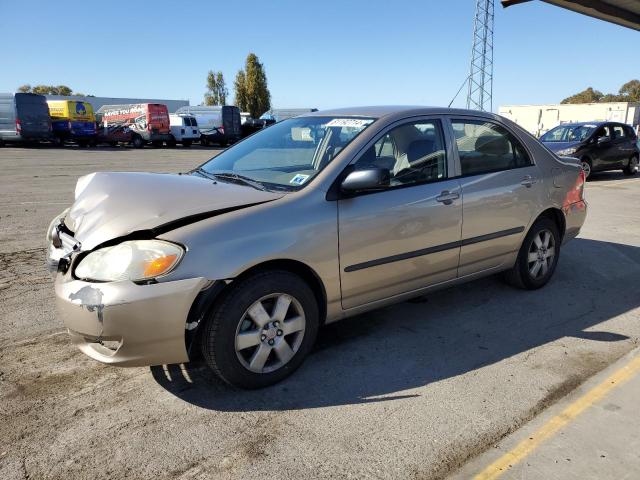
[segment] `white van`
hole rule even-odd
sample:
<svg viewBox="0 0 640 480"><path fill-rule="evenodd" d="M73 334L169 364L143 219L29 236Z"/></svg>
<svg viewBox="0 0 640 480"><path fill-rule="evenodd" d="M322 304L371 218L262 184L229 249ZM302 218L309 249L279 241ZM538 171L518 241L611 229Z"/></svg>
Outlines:
<svg viewBox="0 0 640 480"><path fill-rule="evenodd" d="M242 135L241 126L241 117L239 107L226 105L228 106L187 106L179 108L175 113L182 115L193 115L197 120L201 134L200 143L203 145L209 145L215 143L224 146L237 141L241 139Z"/></svg>
<svg viewBox="0 0 640 480"><path fill-rule="evenodd" d="M178 143L180 143L185 147L190 147L193 141L196 141L200 139L200 132L196 118L193 115L169 114L170 124L170 140L167 142L168 146L174 146Z"/></svg>

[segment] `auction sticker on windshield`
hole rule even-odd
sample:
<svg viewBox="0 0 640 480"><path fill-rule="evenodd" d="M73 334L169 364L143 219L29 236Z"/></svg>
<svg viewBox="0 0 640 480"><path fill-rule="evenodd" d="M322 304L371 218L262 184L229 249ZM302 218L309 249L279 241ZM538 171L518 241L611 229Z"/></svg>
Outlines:
<svg viewBox="0 0 640 480"><path fill-rule="evenodd" d="M296 174L290 181L291 184L300 185L304 184L304 183L309 177L309 175L301 174Z"/></svg>
<svg viewBox="0 0 640 480"><path fill-rule="evenodd" d="M374 121L371 119L344 118L338 118L332 120L326 124L326 127L342 127L361 128L367 126Z"/></svg>

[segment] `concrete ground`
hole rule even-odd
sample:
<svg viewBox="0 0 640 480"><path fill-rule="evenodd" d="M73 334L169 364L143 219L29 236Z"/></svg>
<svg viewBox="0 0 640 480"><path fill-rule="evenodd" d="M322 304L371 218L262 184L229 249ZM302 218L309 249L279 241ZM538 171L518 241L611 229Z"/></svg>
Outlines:
<svg viewBox="0 0 640 480"><path fill-rule="evenodd" d="M640 475L640 418L637 401L640 397L640 348L632 352L592 378L573 392L497 445L466 465L452 477L461 480L471 478L486 480L495 478L539 480L558 479L576 480L593 479L637 479Z"/></svg>
<svg viewBox="0 0 640 480"><path fill-rule="evenodd" d="M44 266L44 233L51 218L70 204L76 177L97 170L185 171L214 155L215 149L52 149L0 148L0 421L0 479L41 478L250 478L442 478L496 444L638 345L640 336L640 209L640 178L630 179L617 172L598 175L586 186L590 212L581 236L564 247L556 274L546 288L531 292L515 290L493 277L379 310L324 328L313 353L294 376L271 388L251 392L235 390L223 385L202 365L122 369L101 365L80 354L70 343L54 313L52 282Z"/></svg>

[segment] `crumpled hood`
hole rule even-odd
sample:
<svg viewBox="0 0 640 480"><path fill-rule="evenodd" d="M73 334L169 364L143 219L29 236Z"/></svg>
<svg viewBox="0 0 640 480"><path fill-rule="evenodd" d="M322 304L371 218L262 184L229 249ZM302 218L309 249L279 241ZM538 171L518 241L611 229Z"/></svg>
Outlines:
<svg viewBox="0 0 640 480"><path fill-rule="evenodd" d="M543 142L545 146L555 153L556 152L570 148L574 147L576 148L580 146L582 142Z"/></svg>
<svg viewBox="0 0 640 480"><path fill-rule="evenodd" d="M82 177L77 182L74 202L65 218L65 224L74 233L74 237L82 243L82 250L89 250L106 241L137 231L148 230L189 216L220 211L270 201L280 198L285 194L260 191L251 187L212 180L193 175L143 173L106 172L90 174Z"/></svg>

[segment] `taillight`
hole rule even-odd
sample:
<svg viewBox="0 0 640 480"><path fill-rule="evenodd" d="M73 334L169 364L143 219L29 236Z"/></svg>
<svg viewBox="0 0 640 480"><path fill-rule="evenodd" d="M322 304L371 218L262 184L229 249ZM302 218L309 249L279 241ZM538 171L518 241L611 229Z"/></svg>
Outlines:
<svg viewBox="0 0 640 480"><path fill-rule="evenodd" d="M218 129L221 134L222 134L226 133L224 131L224 127L219 127L219 129Z"/></svg>
<svg viewBox="0 0 640 480"><path fill-rule="evenodd" d="M586 175L585 171L581 168L579 175L578 185L575 187L579 188L580 192L580 199L584 201L584 188L586 181Z"/></svg>
<svg viewBox="0 0 640 480"><path fill-rule="evenodd" d="M18 134L20 134L22 129L21 125L21 121L18 119L16 119L16 130Z"/></svg>

